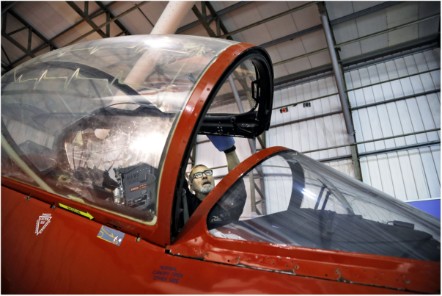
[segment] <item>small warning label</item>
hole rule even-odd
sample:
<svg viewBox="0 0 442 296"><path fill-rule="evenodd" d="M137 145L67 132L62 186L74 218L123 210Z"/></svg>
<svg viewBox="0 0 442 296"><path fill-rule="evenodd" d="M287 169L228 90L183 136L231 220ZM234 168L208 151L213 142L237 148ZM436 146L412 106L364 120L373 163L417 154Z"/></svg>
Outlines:
<svg viewBox="0 0 442 296"><path fill-rule="evenodd" d="M51 221L52 216L48 213L42 213L44 214L40 215L36 222L35 230L35 234L38 236L39 235L44 231Z"/></svg>

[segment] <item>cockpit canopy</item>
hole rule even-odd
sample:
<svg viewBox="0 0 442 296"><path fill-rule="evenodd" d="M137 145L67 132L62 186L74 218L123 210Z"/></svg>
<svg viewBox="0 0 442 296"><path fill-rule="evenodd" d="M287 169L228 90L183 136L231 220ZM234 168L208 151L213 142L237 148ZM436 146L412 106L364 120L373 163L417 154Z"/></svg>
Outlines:
<svg viewBox="0 0 442 296"><path fill-rule="evenodd" d="M90 205L150 224L155 224L158 204L158 188L164 159L175 150L168 143L175 134L175 127L191 96L204 74L226 49L239 43L225 40L181 35L148 35L110 38L78 44L50 52L21 65L2 77L2 149L5 156L2 160L2 175L27 183L38 186L47 191L59 194L69 199ZM270 71L262 71L262 63L255 63L252 52L249 58L237 62L235 67L227 71L219 85L214 86L217 94L211 93L212 107L203 109L206 116L198 124L198 134L225 134L246 137L253 137L260 134L269 126L272 101L271 77L262 77ZM237 113L222 113L222 104L234 98L239 107ZM191 143L191 139L185 137L182 141ZM200 99L204 105L207 96Z"/></svg>
<svg viewBox="0 0 442 296"><path fill-rule="evenodd" d="M255 165L229 188L211 209L207 217L207 228L212 236L225 239L263 243L285 247L289 246L408 258L423 260L440 261L440 234L439 223L435 218L366 185L292 150L285 150L266 158L260 163ZM243 204L237 218L232 219L214 220L218 208L229 208L228 215L236 210L232 205L239 203Z"/></svg>

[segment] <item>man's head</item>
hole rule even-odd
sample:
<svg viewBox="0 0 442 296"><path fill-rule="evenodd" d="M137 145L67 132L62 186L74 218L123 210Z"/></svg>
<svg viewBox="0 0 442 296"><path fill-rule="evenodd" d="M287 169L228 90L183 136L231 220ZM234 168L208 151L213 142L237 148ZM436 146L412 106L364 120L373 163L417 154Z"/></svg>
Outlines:
<svg viewBox="0 0 442 296"><path fill-rule="evenodd" d="M193 167L189 175L189 181L190 189L192 189L200 200L204 199L207 194L214 188L214 183L213 172L204 165L199 164Z"/></svg>

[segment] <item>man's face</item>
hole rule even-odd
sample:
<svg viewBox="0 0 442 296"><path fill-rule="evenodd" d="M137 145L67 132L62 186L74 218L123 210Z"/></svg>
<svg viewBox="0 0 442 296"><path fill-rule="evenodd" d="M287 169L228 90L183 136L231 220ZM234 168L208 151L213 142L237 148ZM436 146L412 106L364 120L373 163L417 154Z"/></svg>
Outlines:
<svg viewBox="0 0 442 296"><path fill-rule="evenodd" d="M201 200L200 196L203 195L204 196L208 194L214 187L214 179L212 174L206 171L210 170L205 166L199 166L195 168L194 168L190 177L193 178L191 182L191 190L192 188ZM201 173L201 177L194 177L200 175L197 173ZM197 194L200 193L202 194Z"/></svg>

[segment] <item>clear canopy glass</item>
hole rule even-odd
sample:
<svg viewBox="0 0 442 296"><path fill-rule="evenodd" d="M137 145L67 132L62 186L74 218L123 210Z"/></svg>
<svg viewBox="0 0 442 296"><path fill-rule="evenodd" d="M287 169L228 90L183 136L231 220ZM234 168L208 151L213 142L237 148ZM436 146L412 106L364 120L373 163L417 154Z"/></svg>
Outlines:
<svg viewBox="0 0 442 296"><path fill-rule="evenodd" d="M230 239L269 243L281 246L295 246L409 258L440 261L440 230L439 221L433 217L324 165L310 159L294 151L289 151L272 156L261 163L235 183L218 202L209 214L207 222L211 234L215 236ZM227 209L226 213L219 215L222 209Z"/></svg>
<svg viewBox="0 0 442 296"><path fill-rule="evenodd" d="M156 220L158 183L162 161L168 150L167 143L174 131L174 125L195 86L207 68L223 50L235 43L231 41L179 35L147 35L110 38L78 44L54 51L33 59L2 76L1 108L2 120L2 175L35 185L77 201L86 203L153 224Z"/></svg>

